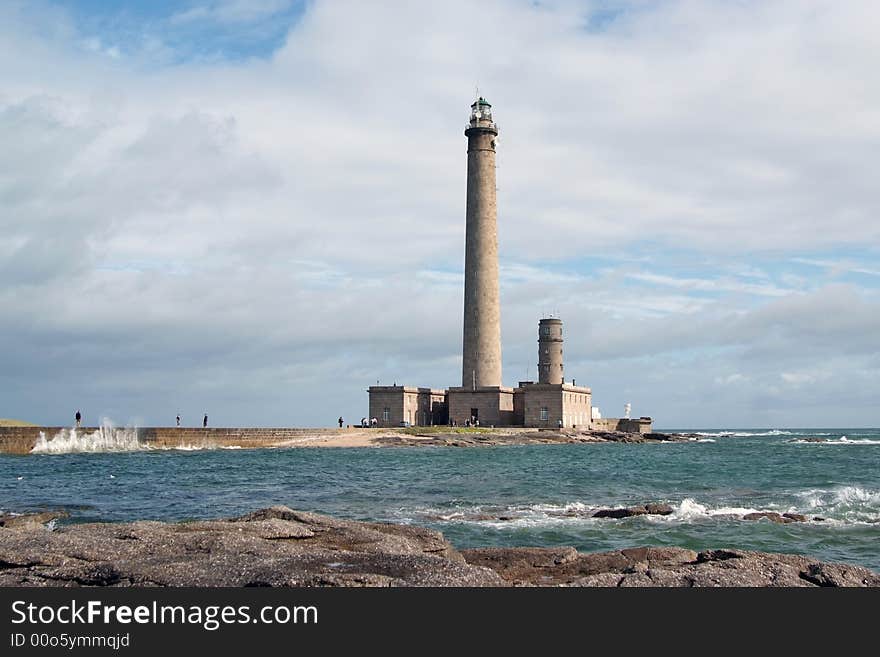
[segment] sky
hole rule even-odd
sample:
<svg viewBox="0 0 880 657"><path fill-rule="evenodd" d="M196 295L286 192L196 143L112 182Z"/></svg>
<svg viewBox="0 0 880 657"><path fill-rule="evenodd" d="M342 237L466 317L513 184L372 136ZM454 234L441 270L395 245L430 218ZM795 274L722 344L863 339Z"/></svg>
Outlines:
<svg viewBox="0 0 880 657"><path fill-rule="evenodd" d="M538 319L553 313L565 321L565 374L590 388L603 417L620 416L625 403L663 428L843 427L880 426L880 191L875 170L880 144L880 79L876 74L880 2L802 0L508 0L364 3L353 0L204 0L109 2L94 0L5 0L0 15L0 417L67 426L80 408L86 422L137 426L198 425L206 412L212 426L331 426L340 415L354 424L368 412L367 386L377 383L444 387L460 384L466 163L465 125L476 91L490 100L500 131L497 177L504 384L536 378Z"/></svg>

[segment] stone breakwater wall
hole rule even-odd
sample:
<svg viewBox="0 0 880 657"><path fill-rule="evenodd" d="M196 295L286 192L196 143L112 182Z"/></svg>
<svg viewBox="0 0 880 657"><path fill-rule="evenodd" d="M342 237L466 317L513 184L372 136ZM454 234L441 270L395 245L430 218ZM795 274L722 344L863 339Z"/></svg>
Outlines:
<svg viewBox="0 0 880 657"><path fill-rule="evenodd" d="M652 419L648 417L630 419L622 418L608 418L592 419L590 425L590 430L595 431L617 431L631 433L641 433L643 434L652 432Z"/></svg>
<svg viewBox="0 0 880 657"><path fill-rule="evenodd" d="M165 427L144 427L136 429L138 442L148 447L166 448L205 447L262 447L284 442L301 440L306 441L310 438L337 435L345 431L340 429L278 428L213 428ZM71 432L71 427L50 427L27 426L23 427L0 427L0 453L29 454L36 444L42 432L48 440L64 432ZM76 430L77 434L83 436L108 430L100 427L82 427ZM125 431L121 427L114 431Z"/></svg>

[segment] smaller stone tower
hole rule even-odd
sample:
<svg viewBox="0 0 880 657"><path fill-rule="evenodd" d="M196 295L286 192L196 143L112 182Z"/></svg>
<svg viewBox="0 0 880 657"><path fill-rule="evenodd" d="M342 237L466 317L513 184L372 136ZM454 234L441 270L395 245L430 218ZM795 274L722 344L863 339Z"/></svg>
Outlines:
<svg viewBox="0 0 880 657"><path fill-rule="evenodd" d="M557 318L546 318L539 321L539 331L538 342L539 346L538 381L543 384L560 384L564 383L563 370L563 356L562 347L563 343L562 330L562 321Z"/></svg>

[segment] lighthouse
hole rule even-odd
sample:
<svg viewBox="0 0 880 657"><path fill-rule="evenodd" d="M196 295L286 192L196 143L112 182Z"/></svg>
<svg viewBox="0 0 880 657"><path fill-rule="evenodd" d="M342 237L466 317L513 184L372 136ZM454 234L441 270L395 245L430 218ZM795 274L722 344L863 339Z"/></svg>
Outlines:
<svg viewBox="0 0 880 657"><path fill-rule="evenodd" d="M513 423L513 388L503 388L502 371L496 189L496 149L499 130L494 120L491 104L481 96L471 106L469 120L464 132L467 139L467 166L464 299L462 356L462 386L447 389L448 419L458 425L475 424L482 426L505 426Z"/></svg>
<svg viewBox="0 0 880 657"><path fill-rule="evenodd" d="M485 98L479 97L470 105L470 116L464 131L467 141L467 158L464 267L464 291L461 386L438 388L379 384L368 387L371 425L385 428L404 426L449 424L455 426L503 427L516 426L562 430L595 430L651 432L651 418L593 418L591 388L576 385L574 377L567 383L563 368L563 321L558 317L543 317L538 324L538 381L519 381L516 388L503 386L502 371L496 175L496 152L499 130L494 120L492 106Z"/></svg>
<svg viewBox="0 0 880 657"><path fill-rule="evenodd" d="M502 382L499 276L498 271L496 180L495 150L499 127L494 123L490 103L481 97L471 105L470 119L464 133L468 138L464 302L462 388L500 387Z"/></svg>

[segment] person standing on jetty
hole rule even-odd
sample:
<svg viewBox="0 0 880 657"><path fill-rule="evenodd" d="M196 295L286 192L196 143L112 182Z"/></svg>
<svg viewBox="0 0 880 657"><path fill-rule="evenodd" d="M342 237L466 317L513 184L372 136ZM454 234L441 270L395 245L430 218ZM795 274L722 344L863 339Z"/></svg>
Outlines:
<svg viewBox="0 0 880 657"><path fill-rule="evenodd" d="M75 424L76 428L80 428L81 424L81 418L82 418L80 410L77 410L75 414Z"/></svg>
<svg viewBox="0 0 880 657"><path fill-rule="evenodd" d="M208 417L207 414L205 414L203 420L203 428L207 428L208 421Z"/></svg>
<svg viewBox="0 0 880 657"><path fill-rule="evenodd" d="M176 417L176 426L180 428L180 424L181 420L179 413Z"/></svg>
<svg viewBox="0 0 880 657"><path fill-rule="evenodd" d="M338 419L339 428L341 429L343 426L344 421L342 416L341 415Z"/></svg>

